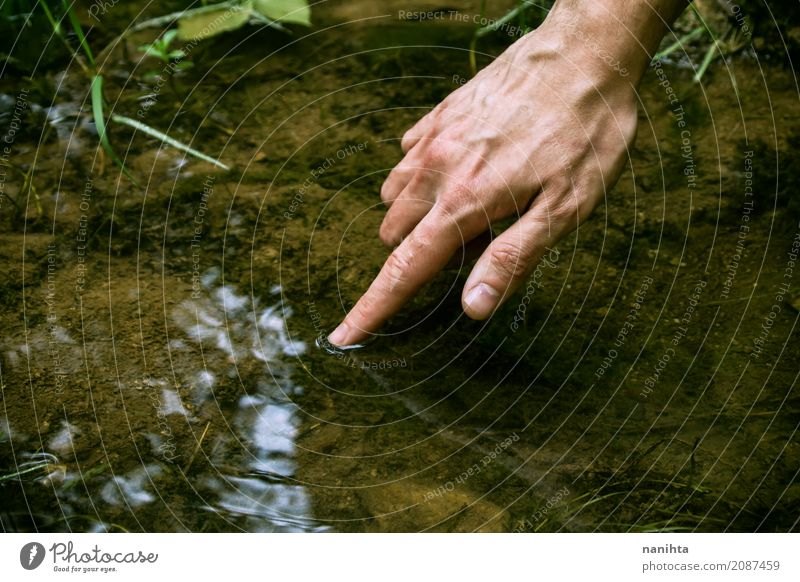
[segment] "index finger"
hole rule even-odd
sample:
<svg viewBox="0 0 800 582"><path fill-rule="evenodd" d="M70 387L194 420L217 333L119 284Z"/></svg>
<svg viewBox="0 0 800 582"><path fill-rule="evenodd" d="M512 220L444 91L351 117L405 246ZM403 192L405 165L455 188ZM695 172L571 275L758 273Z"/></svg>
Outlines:
<svg viewBox="0 0 800 582"><path fill-rule="evenodd" d="M465 238L453 217L444 217L435 206L403 241L388 257L379 274L341 323L327 339L335 346L347 346L361 342L378 329L407 302L413 297L420 288L443 268L458 248L465 243Z"/></svg>

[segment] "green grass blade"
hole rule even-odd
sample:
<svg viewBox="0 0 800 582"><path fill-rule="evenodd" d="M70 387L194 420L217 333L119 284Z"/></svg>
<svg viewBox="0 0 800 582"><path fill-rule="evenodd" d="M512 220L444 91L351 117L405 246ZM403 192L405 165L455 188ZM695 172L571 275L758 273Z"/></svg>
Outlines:
<svg viewBox="0 0 800 582"><path fill-rule="evenodd" d="M42 462L34 464L24 468L20 467L19 466L16 472L0 475L0 483L6 481L19 479L20 477L31 473L48 469L52 464L48 461L42 461Z"/></svg>
<svg viewBox="0 0 800 582"><path fill-rule="evenodd" d="M715 58L717 46L715 41L715 43L711 44L708 49L702 62L694 77L694 82L699 82L713 60Z"/></svg>
<svg viewBox="0 0 800 582"><path fill-rule="evenodd" d="M56 20L53 13L45 1L46 0L39 0L39 4L42 8L52 28L54 33L60 40L68 51L86 74L91 76L92 73L83 61L78 56L76 52L70 44L65 35L63 27L61 25L60 21Z"/></svg>
<svg viewBox="0 0 800 582"><path fill-rule="evenodd" d="M96 69L94 57L90 47L79 22L70 4L67 4L67 0L62 0L62 3L72 26L79 40L79 42L92 68Z"/></svg>
<svg viewBox="0 0 800 582"><path fill-rule="evenodd" d="M535 5L531 0L523 0L518 5L503 16L489 24L478 29L475 34L479 38L484 36L501 28L515 18L524 14L527 10Z"/></svg>
<svg viewBox="0 0 800 582"><path fill-rule="evenodd" d="M52 12L47 4L45 0L40 0L40 4L45 14L53 29L54 33L58 36L63 39L63 31L61 27L60 22L55 20L55 18Z"/></svg>
<svg viewBox="0 0 800 582"><path fill-rule="evenodd" d="M111 120L113 121L131 127L166 143L197 158L210 163L226 171L230 170L230 167L216 159L196 150L185 144L150 126L130 118L112 113Z"/></svg>
<svg viewBox="0 0 800 582"><path fill-rule="evenodd" d="M715 57L718 47L718 40L712 28L706 23L698 9L694 4L690 4L690 8L693 12L695 16L705 28L712 40L712 43L709 47L699 68L694 77L694 82L699 82L707 69Z"/></svg>
<svg viewBox="0 0 800 582"><path fill-rule="evenodd" d="M134 32L153 27L160 28L176 23L181 17L188 17L209 12L216 11L220 9L235 9L240 5L236 2L232 1L227 1L185 10L184 10L145 20L133 26L130 31Z"/></svg>
<svg viewBox="0 0 800 582"><path fill-rule="evenodd" d="M91 85L91 96L93 116L98 134L100 143L103 149L134 185L138 186L138 183L128 171L121 159L115 153L109 141L108 136L104 113L103 84L103 79L102 75L93 75Z"/></svg>
<svg viewBox="0 0 800 582"><path fill-rule="evenodd" d="M114 156L114 153L109 142L105 123L103 99L103 77L100 75L96 75L92 78L91 85L91 96L93 116L101 145L108 154Z"/></svg>
<svg viewBox="0 0 800 582"><path fill-rule="evenodd" d="M675 42L663 50L657 53L653 58L653 60L658 60L663 59L704 33L705 29L702 27L698 27L684 35Z"/></svg>

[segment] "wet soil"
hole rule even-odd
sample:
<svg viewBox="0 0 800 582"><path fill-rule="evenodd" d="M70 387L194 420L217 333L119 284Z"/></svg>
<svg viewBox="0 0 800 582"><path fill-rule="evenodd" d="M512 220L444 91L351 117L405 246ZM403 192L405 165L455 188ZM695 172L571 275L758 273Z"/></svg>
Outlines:
<svg viewBox="0 0 800 582"><path fill-rule="evenodd" d="M459 297L470 264L444 271L364 349L332 354L317 346L369 284L387 255L376 236L384 211L377 193L386 174L401 157L398 139L412 123L470 75L467 49L475 25L458 19L402 20L408 2L331 2L315 6L313 28L290 35L253 28L198 45L189 56L195 65L156 91L145 73L160 65L136 56L135 47L154 35L146 30L104 55L108 99L119 113L143 120L233 166L228 173L118 125L110 137L139 185L132 184L97 147L86 83L78 67L3 80L4 123L21 113L6 163L0 226L0 385L0 526L6 531L788 531L799 528L798 288L800 125L797 79L781 62L759 60L757 52L717 64L699 86L685 68L651 69L641 87L640 128L628 167L614 191L586 224L560 243L526 288L487 322L472 322L461 313ZM509 40L500 34L481 43L483 65ZM137 11L127 6L108 16L108 28L128 22ZM451 7L474 16L478 2L455 2ZM668 101L663 79L674 89L679 102Z"/></svg>

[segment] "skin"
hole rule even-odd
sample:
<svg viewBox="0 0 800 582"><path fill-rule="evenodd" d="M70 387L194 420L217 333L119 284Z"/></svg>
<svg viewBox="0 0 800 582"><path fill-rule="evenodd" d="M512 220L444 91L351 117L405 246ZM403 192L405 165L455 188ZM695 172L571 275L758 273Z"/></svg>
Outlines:
<svg viewBox="0 0 800 582"><path fill-rule="evenodd" d="M617 181L625 165L637 126L636 89L667 28L687 5L686 0L559 0L539 28L522 38L467 83L452 93L405 134L401 143L405 156L385 180L380 196L389 208L380 230L381 241L394 248L376 279L328 339L333 345L346 346L362 342L398 311L462 249L486 241L492 223L513 216L517 221L488 244L465 283L462 295L463 310L471 319L487 319L527 278L545 252L584 221Z"/></svg>

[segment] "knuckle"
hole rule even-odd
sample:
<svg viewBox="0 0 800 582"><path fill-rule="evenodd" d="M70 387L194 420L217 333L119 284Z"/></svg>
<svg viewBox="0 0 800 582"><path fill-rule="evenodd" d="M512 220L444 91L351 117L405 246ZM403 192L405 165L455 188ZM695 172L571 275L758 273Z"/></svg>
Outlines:
<svg viewBox="0 0 800 582"><path fill-rule="evenodd" d="M361 297L353 308L351 315L352 320L355 322L367 322L372 320L375 316L377 304L370 294L368 293Z"/></svg>
<svg viewBox="0 0 800 582"><path fill-rule="evenodd" d="M393 168L389 173L382 185L380 193L382 200L387 203L394 201L399 195L403 189L413 177L415 170L408 160L404 159Z"/></svg>
<svg viewBox="0 0 800 582"><path fill-rule="evenodd" d="M381 241L384 245L388 247L392 247L396 245L397 241L397 236L395 232L392 228L387 220L384 220L380 227L379 232L379 237Z"/></svg>
<svg viewBox="0 0 800 582"><path fill-rule="evenodd" d="M383 202L388 202L392 199L392 194L394 190L392 182L393 178L393 173L390 173L382 184L380 192L380 196Z"/></svg>
<svg viewBox="0 0 800 582"><path fill-rule="evenodd" d="M473 210L476 202L476 197L470 188L465 185L459 184L448 189L437 201L440 211L448 219L461 216Z"/></svg>
<svg viewBox="0 0 800 582"><path fill-rule="evenodd" d="M634 115L633 119L626 124L623 129L624 138L626 141L626 149L630 147L635 141L637 133L638 127L638 118Z"/></svg>
<svg viewBox="0 0 800 582"><path fill-rule="evenodd" d="M565 222L571 223L577 220L578 206L573 196L569 196L556 200L551 210L551 219L556 222L560 223Z"/></svg>
<svg viewBox="0 0 800 582"><path fill-rule="evenodd" d="M500 274L505 276L510 279L518 279L524 277L528 270L530 259L530 253L525 250L519 245L514 243L503 241L497 241L491 251L491 262Z"/></svg>
<svg viewBox="0 0 800 582"><path fill-rule="evenodd" d="M638 124L638 117L637 108L635 103L624 112L617 114L617 122L620 128L623 138L626 142L625 146L630 146L634 141L636 136Z"/></svg>
<svg viewBox="0 0 800 582"><path fill-rule="evenodd" d="M401 139L400 144L401 149L404 154L408 154L414 144L415 146L418 141L416 135L411 133L411 130L405 132Z"/></svg>
<svg viewBox="0 0 800 582"><path fill-rule="evenodd" d="M444 166L449 158L451 157L450 148L445 144L438 140L434 140L429 143L427 147L423 158L424 166L428 168L438 168Z"/></svg>
<svg viewBox="0 0 800 582"><path fill-rule="evenodd" d="M407 255L399 248L393 251L387 259L384 267L390 292L398 286L402 286L408 279L413 267L412 263Z"/></svg>
<svg viewBox="0 0 800 582"><path fill-rule="evenodd" d="M577 223L578 214L580 205L578 201L582 198L582 191L578 185L570 186L568 190L558 195L549 195L543 208L544 212L544 217L548 223L558 225L572 225Z"/></svg>
<svg viewBox="0 0 800 582"><path fill-rule="evenodd" d="M414 141L418 138L418 130L416 126L406 130L401 139L401 144L405 147L410 143Z"/></svg>
<svg viewBox="0 0 800 582"><path fill-rule="evenodd" d="M429 138L436 133L437 120L439 116L436 108L425 115L403 134L401 141L401 147L407 149L417 142L427 137Z"/></svg>

